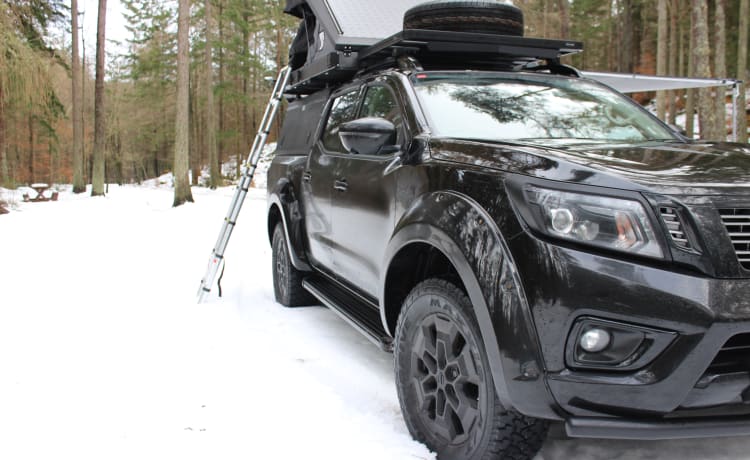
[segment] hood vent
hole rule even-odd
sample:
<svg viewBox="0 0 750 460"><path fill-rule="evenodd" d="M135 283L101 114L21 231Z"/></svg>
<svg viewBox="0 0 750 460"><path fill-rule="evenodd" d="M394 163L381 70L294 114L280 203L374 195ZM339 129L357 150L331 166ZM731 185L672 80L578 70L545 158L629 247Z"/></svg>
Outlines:
<svg viewBox="0 0 750 460"><path fill-rule="evenodd" d="M742 267L747 270L750 270L750 208L723 208L719 210L720 215L730 237L739 261Z"/></svg>
<svg viewBox="0 0 750 460"><path fill-rule="evenodd" d="M678 248L688 250L693 249L685 233L683 224L675 208L661 206L659 210L661 218L667 228L672 241Z"/></svg>

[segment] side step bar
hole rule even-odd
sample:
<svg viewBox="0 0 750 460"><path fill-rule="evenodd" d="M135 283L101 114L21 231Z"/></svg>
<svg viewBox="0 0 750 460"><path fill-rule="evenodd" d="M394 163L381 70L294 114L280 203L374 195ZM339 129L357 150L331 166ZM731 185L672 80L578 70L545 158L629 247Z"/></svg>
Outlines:
<svg viewBox="0 0 750 460"><path fill-rule="evenodd" d="M392 338L386 333L382 326L379 311L377 307L352 295L333 283L322 278L313 276L305 279L302 284L305 289L336 313L381 349L381 350L391 352L393 348Z"/></svg>

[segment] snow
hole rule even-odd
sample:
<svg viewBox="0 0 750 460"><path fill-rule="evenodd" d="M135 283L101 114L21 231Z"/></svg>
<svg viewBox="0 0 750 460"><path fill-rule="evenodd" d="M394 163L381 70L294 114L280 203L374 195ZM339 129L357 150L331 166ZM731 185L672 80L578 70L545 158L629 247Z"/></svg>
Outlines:
<svg viewBox="0 0 750 460"><path fill-rule="evenodd" d="M212 297L207 304L197 305L194 297L234 189L192 189L197 203L171 209L172 190L158 181L142 186L112 186L104 199L62 191L58 202L26 203L15 200L10 214L0 216L0 281L0 459L16 460L219 459L434 459L425 447L411 439L402 420L393 381L392 355L381 352L329 310L319 307L285 309L273 301L269 247L265 226L265 193L251 190L228 249L223 298ZM750 438L649 442L574 440L549 438L537 460L599 458L750 459Z"/></svg>

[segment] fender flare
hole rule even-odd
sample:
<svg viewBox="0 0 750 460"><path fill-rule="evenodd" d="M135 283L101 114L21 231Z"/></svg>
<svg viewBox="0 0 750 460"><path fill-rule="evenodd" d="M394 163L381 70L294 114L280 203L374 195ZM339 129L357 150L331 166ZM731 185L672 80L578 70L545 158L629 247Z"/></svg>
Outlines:
<svg viewBox="0 0 750 460"><path fill-rule="evenodd" d="M403 248L412 243L426 243L441 251L453 265L465 287L474 309L484 346L487 353L498 398L507 407L513 407L528 415L543 415L550 417L548 401L550 397L543 375L543 363L540 345L520 278L508 247L497 225L485 210L472 198L454 191L442 191L428 194L419 198L402 217L387 248L381 278L380 302L381 318L387 331L385 296L387 272L392 261ZM532 407L526 408L516 382L533 383L536 391L546 392L542 410Z"/></svg>
<svg viewBox="0 0 750 460"><path fill-rule="evenodd" d="M288 248L291 262L296 269L303 271L310 271L311 269L306 257L304 242L302 236L304 225L299 201L295 192L293 183L285 177L274 185L273 189L269 189L267 203L267 212L269 239L273 239L273 229L270 225L270 219L272 214L272 210L275 206L279 210L280 218L285 234L286 238L289 243Z"/></svg>

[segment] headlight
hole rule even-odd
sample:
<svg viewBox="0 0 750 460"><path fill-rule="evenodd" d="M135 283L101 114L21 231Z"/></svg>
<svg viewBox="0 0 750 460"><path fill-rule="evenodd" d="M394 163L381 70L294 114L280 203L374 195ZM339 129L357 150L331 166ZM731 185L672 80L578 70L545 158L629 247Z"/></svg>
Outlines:
<svg viewBox="0 0 750 460"><path fill-rule="evenodd" d="M539 208L531 214L536 217L536 222L526 222L531 226L553 237L598 247L651 257L662 258L663 253L652 225L644 208L640 202L632 200L552 190L534 186L526 186L524 196L528 205Z"/></svg>

